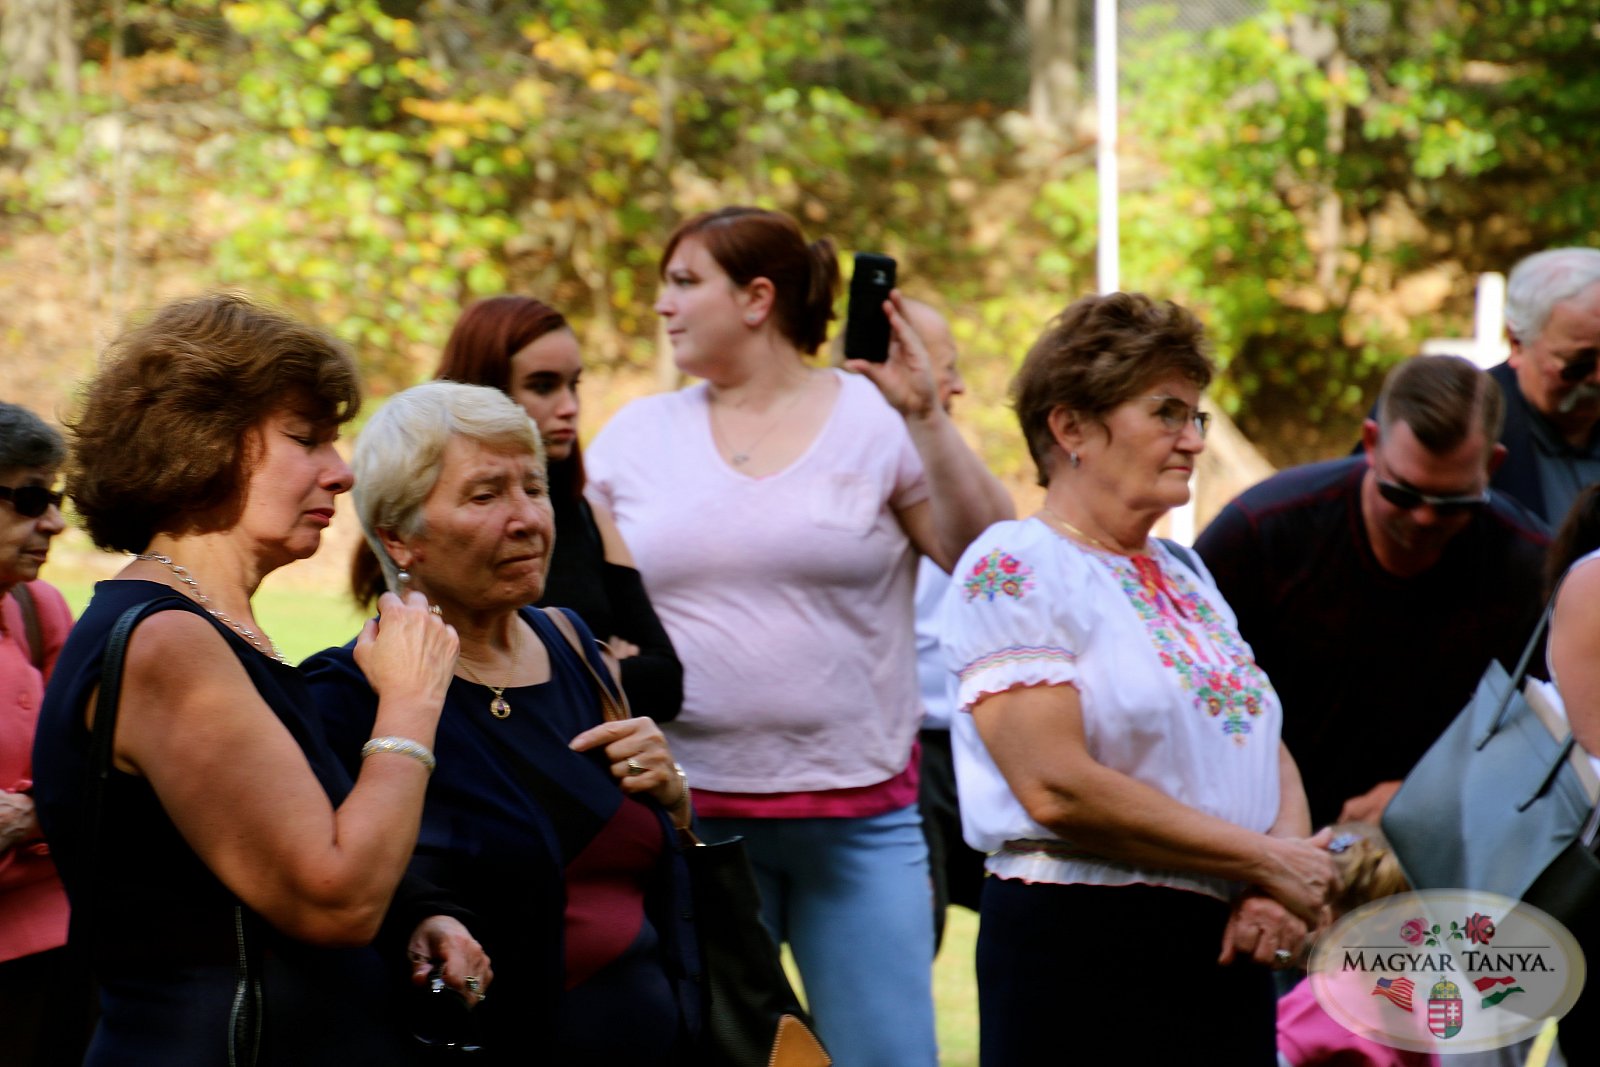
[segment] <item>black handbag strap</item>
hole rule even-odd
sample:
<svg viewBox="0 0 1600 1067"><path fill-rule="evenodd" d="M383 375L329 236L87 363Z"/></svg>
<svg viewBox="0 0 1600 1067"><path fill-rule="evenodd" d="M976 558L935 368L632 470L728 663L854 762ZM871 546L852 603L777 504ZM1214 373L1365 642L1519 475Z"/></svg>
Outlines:
<svg viewBox="0 0 1600 1067"><path fill-rule="evenodd" d="M1559 593L1566 576L1564 572L1553 589L1547 602L1512 673L1506 691L1502 696L1494 718L1487 733L1477 743L1475 747L1480 750L1501 728L1515 693L1522 687L1533 657L1548 629Z"/></svg>
<svg viewBox="0 0 1600 1067"><path fill-rule="evenodd" d="M29 654L30 663L42 673L45 666L42 634L36 601L26 582L20 582L13 586L11 591L20 611L25 639Z"/></svg>
<svg viewBox="0 0 1600 1067"><path fill-rule="evenodd" d="M99 857L103 835L105 794L113 765L114 738L128 641L134 628L145 618L158 611L191 602L171 594L127 608L111 628L104 653L94 721L91 730L86 772L85 797L80 838L84 859L86 894L72 906L72 924L86 934L90 932L99 890Z"/></svg>
<svg viewBox="0 0 1600 1067"><path fill-rule="evenodd" d="M85 893L72 903L70 940L89 948L100 888L99 862L104 831L105 797L113 768L114 742L128 642L135 627L148 616L163 610L193 608L193 602L177 594L163 595L126 609L111 628L104 653L88 753L81 839ZM233 916L237 949L235 994L230 1019L228 1062L237 1067L252 1067L258 1062L262 1024L262 994L253 943L252 916L236 901Z"/></svg>

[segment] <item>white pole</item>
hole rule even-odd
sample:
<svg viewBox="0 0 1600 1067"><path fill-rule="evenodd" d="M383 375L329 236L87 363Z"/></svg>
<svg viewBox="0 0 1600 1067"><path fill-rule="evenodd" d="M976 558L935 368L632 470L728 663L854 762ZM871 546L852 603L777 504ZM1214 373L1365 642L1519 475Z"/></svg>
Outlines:
<svg viewBox="0 0 1600 1067"><path fill-rule="evenodd" d="M1120 291L1120 234L1118 214L1119 183L1117 149L1118 141L1118 8L1116 0L1095 0L1095 55L1098 128L1097 174L1098 182L1098 237L1097 260L1098 290L1103 294ZM1196 534L1195 502L1192 495L1188 503L1169 512L1167 518L1168 536L1183 545L1192 545Z"/></svg>
<svg viewBox="0 0 1600 1067"><path fill-rule="evenodd" d="M1095 55L1098 126L1098 150L1097 155L1099 240L1097 257L1098 287L1102 294L1118 291L1121 287L1119 253L1117 141L1118 123L1117 0L1095 0Z"/></svg>

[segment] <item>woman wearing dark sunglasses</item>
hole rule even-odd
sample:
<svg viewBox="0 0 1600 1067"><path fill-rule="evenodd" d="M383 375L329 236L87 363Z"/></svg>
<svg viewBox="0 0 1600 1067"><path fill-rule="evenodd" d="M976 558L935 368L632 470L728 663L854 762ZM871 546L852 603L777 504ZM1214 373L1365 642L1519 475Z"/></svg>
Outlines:
<svg viewBox="0 0 1600 1067"><path fill-rule="evenodd" d="M38 823L32 798L32 742L44 686L73 619L61 593L37 578L53 537L64 529L54 478L67 452L59 433L21 405L0 402L0 1063L20 1065L72 1062L72 1047L80 1058L88 997L71 997L66 964L67 900ZM55 1051L66 1051L66 1059L50 1059ZM66 1013L80 1008L76 1019Z"/></svg>

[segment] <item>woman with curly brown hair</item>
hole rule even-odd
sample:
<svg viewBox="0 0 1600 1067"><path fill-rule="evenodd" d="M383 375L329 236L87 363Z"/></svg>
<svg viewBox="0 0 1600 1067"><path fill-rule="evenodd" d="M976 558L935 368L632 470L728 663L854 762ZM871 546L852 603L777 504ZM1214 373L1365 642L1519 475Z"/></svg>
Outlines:
<svg viewBox="0 0 1600 1067"><path fill-rule="evenodd" d="M101 1019L86 1062L316 1064L404 1062L410 1049L380 1015L384 963L366 946L384 925L417 956L442 956L448 980L470 991L488 981L487 959L457 920L436 914L433 900L390 907L417 836L424 790L434 761L429 749L456 656L456 637L419 596L386 597L358 643L357 658L381 696L370 753L354 786L326 747L302 679L256 622L250 598L267 573L314 552L352 475L333 443L360 403L355 367L343 349L320 331L230 294L171 303L120 339L84 389L66 488L97 545L135 555L115 579L102 583L60 654L42 711L35 750L36 801L73 909L72 940L86 952L101 988ZM133 619L118 691L101 689L102 663L115 626ZM84 783L103 780L99 799Z"/></svg>

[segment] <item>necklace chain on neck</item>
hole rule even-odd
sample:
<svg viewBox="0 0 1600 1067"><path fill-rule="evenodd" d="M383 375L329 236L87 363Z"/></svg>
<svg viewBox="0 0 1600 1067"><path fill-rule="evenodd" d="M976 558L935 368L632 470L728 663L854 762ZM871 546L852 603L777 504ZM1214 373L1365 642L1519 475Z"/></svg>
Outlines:
<svg viewBox="0 0 1600 1067"><path fill-rule="evenodd" d="M465 657L458 656L457 664L466 675L469 680L490 690L493 695L489 705L490 714L497 719L509 718L512 708L503 695L509 685L494 686L478 677L468 664ZM517 635L514 631L512 638L512 658L514 666L517 658L516 653Z"/></svg>
<svg viewBox="0 0 1600 1067"><path fill-rule="evenodd" d="M236 631L257 650L278 662L287 664L287 659L264 632L253 631L237 622L222 611L210 605L210 599L201 589L188 569L177 563L170 557L157 553L137 553L134 558L157 563L167 567L183 583L188 587L193 597L208 614Z"/></svg>
<svg viewBox="0 0 1600 1067"><path fill-rule="evenodd" d="M749 462L754 451L787 416L791 408L797 405L799 399L807 390L811 379L809 371L799 387L793 391L766 425L744 448L738 448L728 441L729 461L736 467L741 467ZM726 440L727 436L725 428L721 435Z"/></svg>
<svg viewBox="0 0 1600 1067"><path fill-rule="evenodd" d="M1052 525L1078 539L1108 552L1119 555L1133 555L1138 553L1113 547L1102 540L1080 529L1045 505L1042 505L1038 514L1045 519L1047 525Z"/></svg>

